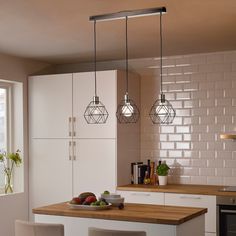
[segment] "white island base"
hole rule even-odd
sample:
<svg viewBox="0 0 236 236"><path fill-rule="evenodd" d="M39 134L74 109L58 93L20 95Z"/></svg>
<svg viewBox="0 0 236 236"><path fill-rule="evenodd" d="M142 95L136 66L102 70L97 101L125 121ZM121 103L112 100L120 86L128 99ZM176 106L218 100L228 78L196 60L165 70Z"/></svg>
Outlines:
<svg viewBox="0 0 236 236"><path fill-rule="evenodd" d="M49 215L35 214L35 222L48 223L60 223L64 225L65 229L65 236L88 236L88 228L93 227L106 229L121 230L144 231L146 232L147 236L204 236L205 218L204 214L183 223L178 225L159 224L151 223L132 222L128 221L109 220L101 219L87 218L75 217L61 216Z"/></svg>

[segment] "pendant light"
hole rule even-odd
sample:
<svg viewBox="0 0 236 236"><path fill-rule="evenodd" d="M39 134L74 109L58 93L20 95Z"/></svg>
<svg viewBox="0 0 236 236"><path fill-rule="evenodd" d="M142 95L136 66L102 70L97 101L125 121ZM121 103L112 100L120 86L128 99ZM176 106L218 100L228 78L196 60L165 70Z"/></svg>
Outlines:
<svg viewBox="0 0 236 236"><path fill-rule="evenodd" d="M139 110L135 103L132 99L130 99L128 92L128 49L128 18L129 17L125 16L126 36L126 92L123 99L118 106L117 109L116 115L119 122L120 123L136 123L138 120L140 115Z"/></svg>
<svg viewBox="0 0 236 236"><path fill-rule="evenodd" d="M95 91L95 96L94 96L92 101L88 104L84 113L84 117L87 123L90 124L102 124L106 123L107 119L109 115L103 103L100 101L98 96L97 95L97 76L96 59L97 61L96 54L96 20L94 20L94 73Z"/></svg>
<svg viewBox="0 0 236 236"><path fill-rule="evenodd" d="M161 86L160 93L161 91L160 97L161 98L156 100L151 108L149 115L154 125L155 124L171 124L173 121L175 117L176 113L171 104L168 100L165 99L165 94L163 93L162 86L162 74L163 76L162 69L162 12L160 12L160 70Z"/></svg>

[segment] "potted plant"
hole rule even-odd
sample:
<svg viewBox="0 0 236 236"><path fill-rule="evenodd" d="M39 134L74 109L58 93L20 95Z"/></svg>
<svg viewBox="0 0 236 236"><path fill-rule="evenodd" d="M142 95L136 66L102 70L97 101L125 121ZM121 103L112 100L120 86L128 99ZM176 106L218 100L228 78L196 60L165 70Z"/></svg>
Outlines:
<svg viewBox="0 0 236 236"><path fill-rule="evenodd" d="M170 168L166 163L163 163L157 166L157 172L159 181L159 185L167 185L167 178L168 172Z"/></svg>
<svg viewBox="0 0 236 236"><path fill-rule="evenodd" d="M18 166L21 164L22 160L19 153L21 152L18 150L14 153L8 153L4 151L1 151L0 154L0 162L2 162L4 167L5 177L6 178L5 185L5 194L9 193L13 193L12 178L14 166Z"/></svg>

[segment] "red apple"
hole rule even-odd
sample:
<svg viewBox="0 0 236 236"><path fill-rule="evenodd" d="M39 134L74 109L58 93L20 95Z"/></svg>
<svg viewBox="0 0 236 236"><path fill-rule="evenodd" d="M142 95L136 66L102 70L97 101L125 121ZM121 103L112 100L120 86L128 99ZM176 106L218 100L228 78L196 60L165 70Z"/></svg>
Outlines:
<svg viewBox="0 0 236 236"><path fill-rule="evenodd" d="M77 205L81 204L81 199L79 197L75 197L69 202L72 204L77 204Z"/></svg>
<svg viewBox="0 0 236 236"><path fill-rule="evenodd" d="M91 204L92 202L96 202L97 200L95 196L88 196L85 200L85 202Z"/></svg>

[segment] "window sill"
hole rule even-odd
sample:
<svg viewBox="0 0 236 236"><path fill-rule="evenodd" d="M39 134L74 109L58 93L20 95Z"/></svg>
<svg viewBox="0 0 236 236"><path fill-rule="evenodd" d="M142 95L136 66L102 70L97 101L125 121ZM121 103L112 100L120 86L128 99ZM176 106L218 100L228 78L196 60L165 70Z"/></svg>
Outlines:
<svg viewBox="0 0 236 236"><path fill-rule="evenodd" d="M0 188L0 197L8 196L12 195L21 194L24 192L17 192L9 193L5 194L4 189L5 188Z"/></svg>

